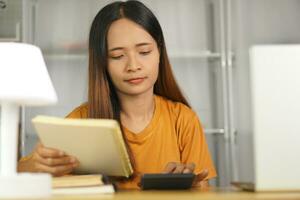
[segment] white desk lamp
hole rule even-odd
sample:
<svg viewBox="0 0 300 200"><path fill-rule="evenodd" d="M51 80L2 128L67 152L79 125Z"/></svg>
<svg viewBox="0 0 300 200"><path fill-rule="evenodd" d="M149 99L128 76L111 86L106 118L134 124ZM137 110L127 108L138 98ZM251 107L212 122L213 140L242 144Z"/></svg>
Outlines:
<svg viewBox="0 0 300 200"><path fill-rule="evenodd" d="M49 76L47 70L42 54L39 48L32 45L19 43L0 43L0 102L1 106L0 155L0 198L32 198L49 197L51 194L51 177L49 174L27 173L17 173L18 132L19 112L20 105L36 106L56 103L57 99L56 94Z"/></svg>

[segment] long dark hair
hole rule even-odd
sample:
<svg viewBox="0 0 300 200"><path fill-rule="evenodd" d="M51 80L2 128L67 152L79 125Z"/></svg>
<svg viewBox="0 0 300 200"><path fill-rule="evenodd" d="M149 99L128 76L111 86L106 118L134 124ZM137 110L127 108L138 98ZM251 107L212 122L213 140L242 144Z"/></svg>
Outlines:
<svg viewBox="0 0 300 200"><path fill-rule="evenodd" d="M159 49L160 55L159 71L158 78L154 86L154 93L174 101L181 102L188 106L189 105L179 88L175 80L167 54L163 33L160 25L157 19L151 11L142 2L131 0L124 2L118 1L107 5L101 9L94 19L91 28L89 38L89 78L88 101L88 118L100 118L115 119L120 122L120 104L113 84L107 70L108 66L107 34L111 24L118 19L125 18L134 22L144 28L153 38L156 42Z"/></svg>

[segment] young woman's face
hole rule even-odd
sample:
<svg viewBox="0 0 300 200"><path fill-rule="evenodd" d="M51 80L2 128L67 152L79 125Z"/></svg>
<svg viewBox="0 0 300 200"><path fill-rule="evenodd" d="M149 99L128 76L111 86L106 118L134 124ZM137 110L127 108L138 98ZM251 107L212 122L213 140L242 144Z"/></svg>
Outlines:
<svg viewBox="0 0 300 200"><path fill-rule="evenodd" d="M153 87L158 77L159 63L159 51L156 43L150 34L137 24L127 19L121 19L112 23L109 29L107 37L108 49L108 71L114 85L118 93L129 95L137 95L153 91Z"/></svg>

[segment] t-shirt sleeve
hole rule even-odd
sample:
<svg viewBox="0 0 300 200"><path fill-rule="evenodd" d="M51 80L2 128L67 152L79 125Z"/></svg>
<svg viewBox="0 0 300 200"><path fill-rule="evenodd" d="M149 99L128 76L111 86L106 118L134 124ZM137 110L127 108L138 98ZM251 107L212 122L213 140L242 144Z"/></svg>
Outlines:
<svg viewBox="0 0 300 200"><path fill-rule="evenodd" d="M70 113L65 117L67 118L87 118L88 112L87 107L86 105L82 105L80 106L75 109Z"/></svg>
<svg viewBox="0 0 300 200"><path fill-rule="evenodd" d="M178 123L180 133L178 134L179 138L179 143L181 155L181 162L186 164L191 162L195 164L195 169L194 173L197 174L201 173L204 169L208 169L208 175L206 179L210 179L211 178L216 177L216 171L213 163L211 157L208 147L203 129L197 116L194 112L189 109L187 110L185 109L180 118Z"/></svg>

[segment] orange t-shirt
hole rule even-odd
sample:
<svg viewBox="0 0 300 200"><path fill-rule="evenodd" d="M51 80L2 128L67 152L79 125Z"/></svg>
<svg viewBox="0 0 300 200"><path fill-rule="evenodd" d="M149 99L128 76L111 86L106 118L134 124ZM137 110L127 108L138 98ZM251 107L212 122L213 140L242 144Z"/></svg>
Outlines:
<svg viewBox="0 0 300 200"><path fill-rule="evenodd" d="M163 171L168 162L178 162L186 164L191 162L195 163L195 169L194 173L197 174L203 170L208 169L208 179L215 177L216 173L209 151L201 125L196 114L188 107L182 103L174 102L160 96L155 96L155 109L153 117L149 124L139 133L134 133L127 129L123 125L124 134L133 155L134 161L135 162L133 179L118 182L118 186L122 188L137 188L140 175L144 173L159 173ZM86 104L77 108L66 117L70 118L87 118L88 109Z"/></svg>

